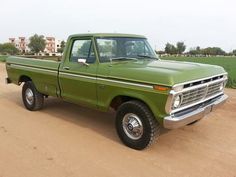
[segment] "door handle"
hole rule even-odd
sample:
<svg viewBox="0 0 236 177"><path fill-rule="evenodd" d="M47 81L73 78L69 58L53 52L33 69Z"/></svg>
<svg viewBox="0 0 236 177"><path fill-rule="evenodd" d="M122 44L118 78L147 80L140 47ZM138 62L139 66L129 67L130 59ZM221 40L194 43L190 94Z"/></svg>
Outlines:
<svg viewBox="0 0 236 177"><path fill-rule="evenodd" d="M71 69L68 67L63 67L63 69L67 70Z"/></svg>

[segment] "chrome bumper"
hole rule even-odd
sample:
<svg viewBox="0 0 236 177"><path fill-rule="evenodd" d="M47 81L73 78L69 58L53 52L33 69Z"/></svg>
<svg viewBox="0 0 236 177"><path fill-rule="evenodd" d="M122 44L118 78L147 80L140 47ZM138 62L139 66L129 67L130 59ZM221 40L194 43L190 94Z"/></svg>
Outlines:
<svg viewBox="0 0 236 177"><path fill-rule="evenodd" d="M202 118L207 114L221 105L226 102L226 101L228 97L227 95L222 95L222 96L217 98L217 99L212 102L211 102L208 104L204 104L195 110L192 111L187 113L183 113L186 111L184 111L181 113L179 113L165 117L164 118L163 124L164 128L171 129L175 129L186 125Z"/></svg>

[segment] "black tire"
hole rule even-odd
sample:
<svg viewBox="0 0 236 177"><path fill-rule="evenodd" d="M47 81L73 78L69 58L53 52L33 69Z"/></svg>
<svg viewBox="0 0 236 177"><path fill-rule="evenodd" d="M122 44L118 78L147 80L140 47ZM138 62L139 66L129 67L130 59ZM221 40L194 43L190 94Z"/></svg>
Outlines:
<svg viewBox="0 0 236 177"><path fill-rule="evenodd" d="M160 134L160 130L161 126L160 125L157 121L148 107L143 103L139 101L134 100L123 103L120 107L119 107L117 112L116 119L116 128L118 135L123 143L129 147L137 150L141 150L144 149L152 144L157 138ZM127 115L131 115L128 119L129 120L133 119L132 115L133 117L137 116L139 121L136 122L141 122L142 126L142 130L138 137L134 137L138 139L135 139L127 132L131 130L135 130L133 126L129 126L133 124L128 123L127 125L123 123L127 119ZM140 123L139 126L137 127L140 127Z"/></svg>
<svg viewBox="0 0 236 177"><path fill-rule="evenodd" d="M26 108L27 109L31 111L34 111L42 109L44 101L44 95L38 92L34 85L32 81L28 81L24 83L22 90L22 98L24 105ZM30 102L29 104L29 98L27 98L27 92L31 92L32 94L32 96Z"/></svg>

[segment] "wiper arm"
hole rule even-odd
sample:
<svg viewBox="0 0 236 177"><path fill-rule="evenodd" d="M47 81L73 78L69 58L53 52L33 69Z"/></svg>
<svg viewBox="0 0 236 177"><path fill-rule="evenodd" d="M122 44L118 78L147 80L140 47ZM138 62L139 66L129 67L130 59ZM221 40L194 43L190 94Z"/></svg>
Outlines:
<svg viewBox="0 0 236 177"><path fill-rule="evenodd" d="M139 57L153 59L159 59L159 58L146 55L136 55Z"/></svg>
<svg viewBox="0 0 236 177"><path fill-rule="evenodd" d="M136 58L122 57L118 57L114 58L110 58L111 63L113 60L138 60Z"/></svg>

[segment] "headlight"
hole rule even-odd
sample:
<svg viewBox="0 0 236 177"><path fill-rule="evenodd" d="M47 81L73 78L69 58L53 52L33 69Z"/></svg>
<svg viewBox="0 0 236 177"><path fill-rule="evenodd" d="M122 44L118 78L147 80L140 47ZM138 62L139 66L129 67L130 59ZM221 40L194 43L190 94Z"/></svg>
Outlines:
<svg viewBox="0 0 236 177"><path fill-rule="evenodd" d="M174 109L179 107L181 103L182 99L181 95L178 95L174 98L173 103L173 107Z"/></svg>

